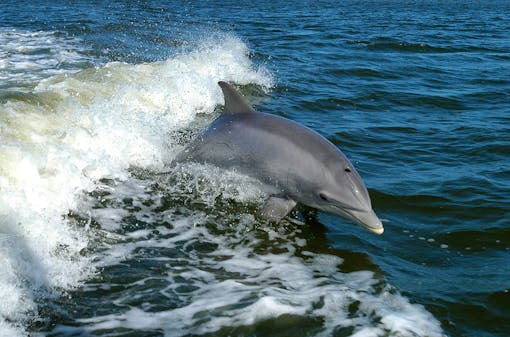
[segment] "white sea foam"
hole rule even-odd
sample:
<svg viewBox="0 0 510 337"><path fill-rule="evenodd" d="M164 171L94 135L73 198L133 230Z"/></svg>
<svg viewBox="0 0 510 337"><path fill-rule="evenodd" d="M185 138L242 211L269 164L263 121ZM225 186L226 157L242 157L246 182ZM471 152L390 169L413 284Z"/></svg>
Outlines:
<svg viewBox="0 0 510 337"><path fill-rule="evenodd" d="M333 255L303 251L297 253L307 240L300 227L289 223L282 226L257 226L257 222L247 214L222 215L220 219L213 216L219 212L211 202L210 194L217 195L225 191L230 198L236 194L240 185L247 184L241 191L246 190L250 180L240 176L234 179L232 173L222 174L217 172L207 177L213 185L220 185L220 191L205 189L199 184L192 188L193 201L209 208L207 212L191 211L186 215L174 208L156 212L166 195L172 195L180 188L169 184L155 194L149 181L131 179L117 186L105 199L115 215L127 195L131 197L129 204L137 208L136 214L118 214L115 221L108 226L113 231L119 231L121 224L143 222L151 224L146 228L124 233L98 262L101 267L143 260L156 263L163 272L149 275L142 274L134 281L123 286L130 290L119 293L113 300L119 306L115 313L77 319L82 330L92 334L108 332L113 334L120 329L131 329L135 331L157 331L168 336L215 333L222 329L233 329L262 324L267 320L278 318L284 321L298 316L299 320L316 319L322 324L316 331L316 336L330 336L340 328L350 332L352 336L443 336L439 322L420 305L413 304L389 285L384 285L371 271L341 272L342 259ZM139 286L154 280L159 287L156 301L146 297L146 289ZM100 222L110 222L111 218L105 210L93 209L92 216ZM142 253L146 249L162 249L177 252L154 257ZM181 303L178 307L154 310L160 303ZM258 185L252 184L253 193L245 200L256 200ZM137 306L125 306L138 297L142 303ZM64 332L70 327L58 326L54 332ZM156 237L150 234L155 230L161 234ZM89 291L94 292L94 285L89 285ZM201 251L203 245L210 247Z"/></svg>
<svg viewBox="0 0 510 337"><path fill-rule="evenodd" d="M255 83L267 87L271 85L271 78L263 68L256 69L249 60L246 45L236 38L225 36L222 40L206 41L194 50L160 62L136 65L113 63L75 73L59 74L58 63L82 62L81 56L71 48L73 42L56 38L53 33L9 31L0 31L2 50L0 73L3 79L10 81L21 77L39 81L28 100L23 94L11 95L0 106L0 262L0 292L2 296L0 307L0 335L24 335L24 324L37 314L37 304L41 299L56 295L60 289L66 290L77 286L94 273L93 257L82 253L89 244L90 230L70 225L65 216L69 210L81 209L80 200L83 193L97 189L101 178L128 179L128 167L161 167L176 150L169 141L168 134L193 122L197 113L209 113L223 100L216 81L225 80L242 84ZM46 57L32 58L44 44L48 49Z"/></svg>

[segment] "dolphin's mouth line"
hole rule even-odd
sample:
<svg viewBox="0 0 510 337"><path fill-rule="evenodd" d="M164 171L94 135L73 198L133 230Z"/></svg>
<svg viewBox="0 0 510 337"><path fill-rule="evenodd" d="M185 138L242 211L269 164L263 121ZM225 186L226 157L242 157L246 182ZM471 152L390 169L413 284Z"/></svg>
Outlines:
<svg viewBox="0 0 510 337"><path fill-rule="evenodd" d="M351 219L369 231L376 234L381 234L384 232L384 228L380 220L376 216L374 212L370 208L370 210L363 209L359 210L355 208L342 208L335 206L338 210L340 214L342 214L346 217ZM355 215L355 212L359 212L362 214L368 214L373 213L373 215L377 221L374 226L370 225L370 224L363 220L361 216Z"/></svg>
<svg viewBox="0 0 510 337"><path fill-rule="evenodd" d="M366 212L371 210L369 209L367 209L359 208L345 204L337 200L330 200L336 204L331 205L335 208L336 208L342 212L347 212L351 211L360 212Z"/></svg>
<svg viewBox="0 0 510 337"><path fill-rule="evenodd" d="M371 210L372 209L367 209L359 208L347 205L337 201L334 202L338 204L339 205L331 205L335 208L339 210L339 211L352 217L355 217L350 213L353 212L370 212Z"/></svg>

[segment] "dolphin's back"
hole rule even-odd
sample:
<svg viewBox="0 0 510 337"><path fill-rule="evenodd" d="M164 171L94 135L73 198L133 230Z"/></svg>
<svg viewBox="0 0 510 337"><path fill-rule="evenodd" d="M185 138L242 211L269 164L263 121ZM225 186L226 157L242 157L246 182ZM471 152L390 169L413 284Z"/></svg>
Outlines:
<svg viewBox="0 0 510 337"><path fill-rule="evenodd" d="M303 126L284 118L263 113L256 112L247 114L225 114L217 118L208 128L203 135L199 137L182 152L176 160L181 162L190 161L210 164L226 168L235 168L241 172L254 176L264 182L279 187L287 192L291 192L299 186L293 186L293 177L299 174L302 181L303 173L310 183L316 181L317 175L325 174L327 166L335 166L342 165L347 160L335 146L315 132ZM280 174L275 176L275 171Z"/></svg>

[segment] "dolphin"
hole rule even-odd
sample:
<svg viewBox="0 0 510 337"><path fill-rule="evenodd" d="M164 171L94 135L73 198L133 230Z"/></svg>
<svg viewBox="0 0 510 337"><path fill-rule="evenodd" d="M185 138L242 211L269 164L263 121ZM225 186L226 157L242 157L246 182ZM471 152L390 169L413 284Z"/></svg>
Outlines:
<svg viewBox="0 0 510 337"><path fill-rule="evenodd" d="M347 218L377 234L382 234L385 229L373 210L368 192L360 176L352 164L338 148L318 133L289 119L256 111L241 94L226 82L220 81L225 103L223 113L209 125L206 130L179 153L173 163L193 162L207 164L227 169L232 169L260 180L265 185L268 198L258 213L262 218L272 221L279 221L289 213L298 202L313 208Z"/></svg>

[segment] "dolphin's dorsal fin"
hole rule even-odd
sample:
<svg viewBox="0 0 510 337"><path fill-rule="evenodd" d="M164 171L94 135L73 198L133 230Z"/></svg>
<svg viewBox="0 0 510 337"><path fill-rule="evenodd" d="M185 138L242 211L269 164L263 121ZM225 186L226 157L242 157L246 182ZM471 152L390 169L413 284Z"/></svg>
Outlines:
<svg viewBox="0 0 510 337"><path fill-rule="evenodd" d="M224 111L223 113L227 114L244 113L252 113L256 112L246 99L237 91L230 85L225 82L221 81L217 83L221 88L223 92L225 102Z"/></svg>

